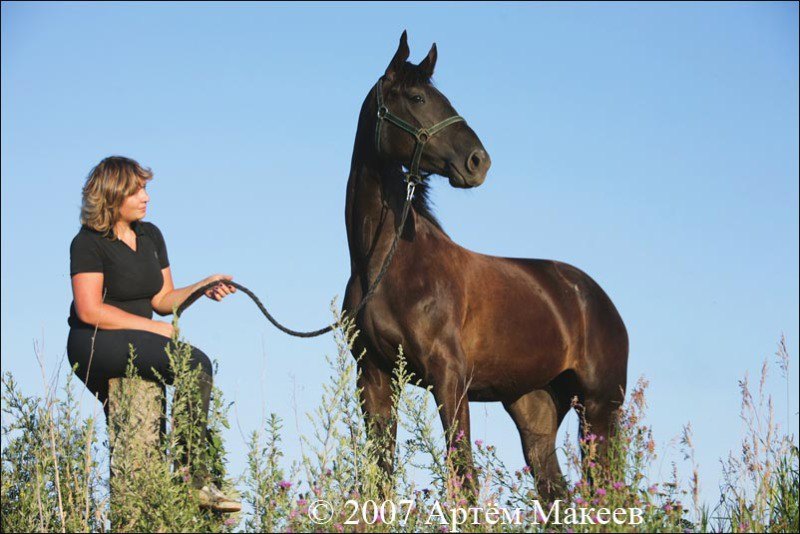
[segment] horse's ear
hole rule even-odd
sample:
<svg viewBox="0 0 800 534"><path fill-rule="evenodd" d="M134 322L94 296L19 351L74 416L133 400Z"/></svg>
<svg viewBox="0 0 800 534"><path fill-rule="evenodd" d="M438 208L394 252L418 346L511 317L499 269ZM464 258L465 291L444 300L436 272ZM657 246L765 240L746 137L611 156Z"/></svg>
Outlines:
<svg viewBox="0 0 800 534"><path fill-rule="evenodd" d="M397 51L391 61L385 72L385 76L388 80L392 80L402 67L408 58L410 53L407 41L407 32L404 30L401 36Z"/></svg>
<svg viewBox="0 0 800 534"><path fill-rule="evenodd" d="M423 74L429 79L433 74L433 73L437 59L437 50L436 45L434 42L427 56L420 63L418 67Z"/></svg>

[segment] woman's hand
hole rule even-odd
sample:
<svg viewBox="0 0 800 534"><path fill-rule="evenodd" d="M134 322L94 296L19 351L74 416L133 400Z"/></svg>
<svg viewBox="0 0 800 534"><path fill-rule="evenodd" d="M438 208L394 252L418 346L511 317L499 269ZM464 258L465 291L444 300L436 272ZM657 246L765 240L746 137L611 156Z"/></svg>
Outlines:
<svg viewBox="0 0 800 534"><path fill-rule="evenodd" d="M205 295L209 298L218 301L228 295L236 292L236 288L222 283L212 287L205 291ZM208 277L202 281L198 282L197 287L201 287L218 280L221 281L228 280L232 280L232 275L217 274Z"/></svg>

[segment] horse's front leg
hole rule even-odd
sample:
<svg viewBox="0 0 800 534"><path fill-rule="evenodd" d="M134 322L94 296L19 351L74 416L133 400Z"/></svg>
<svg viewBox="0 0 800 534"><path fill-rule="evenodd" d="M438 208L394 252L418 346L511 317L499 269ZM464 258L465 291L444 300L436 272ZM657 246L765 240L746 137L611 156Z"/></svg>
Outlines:
<svg viewBox="0 0 800 534"><path fill-rule="evenodd" d="M366 353L359 363L358 387L360 391L362 407L369 439L377 446L379 467L387 474L387 482L391 483L392 478L397 428L397 422L392 416L392 376L378 368L370 359L370 354ZM391 488L383 488L384 496Z"/></svg>
<svg viewBox="0 0 800 534"><path fill-rule="evenodd" d="M392 419L392 376L381 370L375 363L376 354L368 349L363 332L355 338L351 352L358 363L359 370L357 384L359 391L361 407L369 441L377 445L378 465L386 475L387 484L391 485L397 429L397 422ZM363 296L358 279L351 277L346 288L342 310L352 314ZM385 487L380 489L384 497L388 497L392 487Z"/></svg>
<svg viewBox="0 0 800 534"><path fill-rule="evenodd" d="M433 384L432 391L437 405L441 406L440 415L447 439L448 451L447 456L457 475L463 478L463 485L474 494L477 485L475 480L471 447L468 393L469 378L464 356L459 343L455 343L445 344L431 356L428 367L428 381Z"/></svg>

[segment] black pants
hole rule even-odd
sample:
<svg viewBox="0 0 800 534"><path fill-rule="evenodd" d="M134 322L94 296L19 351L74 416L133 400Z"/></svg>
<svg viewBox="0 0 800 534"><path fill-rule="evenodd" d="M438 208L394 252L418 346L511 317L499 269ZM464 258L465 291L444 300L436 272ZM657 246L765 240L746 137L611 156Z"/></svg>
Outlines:
<svg viewBox="0 0 800 534"><path fill-rule="evenodd" d="M107 415L108 381L112 378L120 378L125 376L130 354L129 344L134 347L135 357L133 362L139 376L145 380L158 381L155 371L170 385L174 382L174 374L165 351L171 340L163 336L142 330L99 330L80 328L71 328L67 345L68 358L71 366L77 364L76 373L89 389L103 404ZM199 379L199 387L202 401L199 409L203 414L203 420L207 420L213 381L213 368L208 356L192 345L190 367L194 370L199 364L202 368ZM193 474L194 486L201 486L207 476L205 468L197 468ZM203 425L200 443L207 442L207 427Z"/></svg>

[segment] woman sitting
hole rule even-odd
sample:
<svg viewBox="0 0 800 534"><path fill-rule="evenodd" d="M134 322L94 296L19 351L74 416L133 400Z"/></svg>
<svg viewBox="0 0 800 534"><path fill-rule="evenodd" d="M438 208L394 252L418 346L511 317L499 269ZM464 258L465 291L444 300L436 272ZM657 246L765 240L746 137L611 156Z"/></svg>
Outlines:
<svg viewBox="0 0 800 534"><path fill-rule="evenodd" d="M166 245L162 234L154 224L143 221L150 198L145 189L154 174L130 158L115 156L105 159L92 169L83 188L80 222L82 226L70 246L70 268L73 296L69 320L68 359L87 388L103 403L107 416L108 380L114 378L124 377L132 344L135 351L134 365L142 379L157 381L156 372L170 384L175 379L165 350L173 335L172 323L152 320L153 310L162 316L172 313L195 289L217 280L221 283L206 291L207 297L219 301L236 289L222 282L233 279L228 275L216 274L187 287L176 289L173 283ZM239 503L227 497L212 483L205 467L193 467L192 479L202 506L224 512L233 512L242 509ZM199 408L205 416L196 420L206 421L212 388L212 364L207 355L191 346L191 368L202 367L199 382L202 404ZM201 443L207 442L207 428L203 422Z"/></svg>

